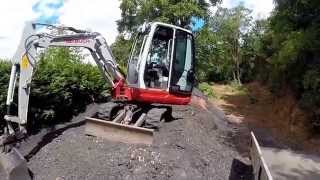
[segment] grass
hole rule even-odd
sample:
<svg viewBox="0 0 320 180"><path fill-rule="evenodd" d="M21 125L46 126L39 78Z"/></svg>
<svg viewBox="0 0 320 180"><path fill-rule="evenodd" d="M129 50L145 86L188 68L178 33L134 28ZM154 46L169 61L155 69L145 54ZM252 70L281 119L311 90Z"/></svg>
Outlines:
<svg viewBox="0 0 320 180"><path fill-rule="evenodd" d="M224 99L224 97L226 93L231 95L240 96L250 96L249 90L246 87L235 82L229 82L231 83L220 85L222 84L217 84L211 83L204 82L200 83L198 88L208 97L214 99Z"/></svg>
<svg viewBox="0 0 320 180"><path fill-rule="evenodd" d="M249 90L244 86L236 82L232 81L231 83L226 85L230 90L230 91L235 93L235 95L247 95L249 94Z"/></svg>
<svg viewBox="0 0 320 180"><path fill-rule="evenodd" d="M212 87L212 84L206 83L208 82L204 82L199 84L199 88L207 97L212 98L216 97L216 96Z"/></svg>

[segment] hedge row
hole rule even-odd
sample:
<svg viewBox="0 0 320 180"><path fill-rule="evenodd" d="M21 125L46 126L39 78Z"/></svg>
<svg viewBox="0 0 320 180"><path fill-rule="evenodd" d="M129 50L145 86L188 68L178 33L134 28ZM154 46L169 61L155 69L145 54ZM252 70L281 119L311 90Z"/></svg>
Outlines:
<svg viewBox="0 0 320 180"><path fill-rule="evenodd" d="M45 55L43 55L38 63L32 82L30 99L29 114L29 122L33 130L36 130L40 128L69 120L72 116L77 114L85 109L86 105L102 98L103 92L107 91L106 83L101 76L97 67L90 64L86 64L81 61L82 57L75 50L64 48L52 48L47 51ZM2 75L0 78L0 113L2 119L5 111L5 102L10 72L10 63L1 60L0 65L0 72Z"/></svg>

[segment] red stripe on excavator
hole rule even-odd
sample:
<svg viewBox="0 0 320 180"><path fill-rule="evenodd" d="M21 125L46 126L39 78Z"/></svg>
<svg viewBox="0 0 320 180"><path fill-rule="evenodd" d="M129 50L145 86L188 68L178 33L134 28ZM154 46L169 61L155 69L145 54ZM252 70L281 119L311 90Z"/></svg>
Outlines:
<svg viewBox="0 0 320 180"><path fill-rule="evenodd" d="M143 89L131 87L129 87L125 84L124 80L119 80L121 81L116 82L114 87L112 90L112 97L113 99L130 101L135 101L145 103L156 103L161 104L182 105L188 105L191 100L191 95L187 95L171 94L168 92L164 90L158 89Z"/></svg>
<svg viewBox="0 0 320 180"><path fill-rule="evenodd" d="M185 105L189 104L190 100L191 100L191 96L185 95L176 95L170 94L166 91L165 90L151 89L146 89L132 88L132 97L134 101L144 102L149 103L170 104L175 105Z"/></svg>

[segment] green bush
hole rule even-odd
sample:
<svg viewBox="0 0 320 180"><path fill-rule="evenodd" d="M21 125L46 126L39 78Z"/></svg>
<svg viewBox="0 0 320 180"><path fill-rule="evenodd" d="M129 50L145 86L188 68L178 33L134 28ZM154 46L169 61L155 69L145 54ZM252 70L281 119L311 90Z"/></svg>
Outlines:
<svg viewBox="0 0 320 180"><path fill-rule="evenodd" d="M42 57L38 64L37 69L35 72L33 80L30 101L30 114L36 121L40 121L42 122L37 124L49 124L69 120L74 115L84 110L86 105L99 99L103 91L106 90L106 82L102 77L97 67L90 64L83 64L79 55L73 51L66 48L53 48L48 51L45 56Z"/></svg>
<svg viewBox="0 0 320 180"><path fill-rule="evenodd" d="M215 94L210 84L209 84L205 82L204 83L200 83L199 85L199 89L207 96L210 97L215 97Z"/></svg>
<svg viewBox="0 0 320 180"><path fill-rule="evenodd" d="M2 126L4 125L3 118L6 112L6 98L8 86L8 84L10 76L10 70L11 65L9 62L9 61L0 60L0 75L1 73L0 80L0 134L1 132Z"/></svg>
<svg viewBox="0 0 320 180"><path fill-rule="evenodd" d="M36 130L45 126L63 122L69 120L72 116L77 114L85 109L86 105L102 98L102 95L104 91L108 90L105 81L102 77L97 67L90 64L85 64L81 62L81 56L75 51L65 48L53 48L48 50L46 54L41 56L40 60L37 65L33 78L31 88L29 112L29 125L32 125L32 129ZM7 85L9 81L10 69L10 64L1 62L0 65L0 72L2 76L0 79L0 96L1 104L0 108L1 118L4 116L5 100L7 92Z"/></svg>

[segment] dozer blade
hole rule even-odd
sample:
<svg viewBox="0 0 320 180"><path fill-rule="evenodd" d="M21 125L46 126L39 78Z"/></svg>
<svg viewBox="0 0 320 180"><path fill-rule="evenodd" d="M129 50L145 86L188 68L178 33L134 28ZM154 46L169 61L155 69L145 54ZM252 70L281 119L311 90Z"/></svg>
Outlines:
<svg viewBox="0 0 320 180"><path fill-rule="evenodd" d="M85 131L87 135L91 135L93 136L105 138L111 141L115 141L119 142L135 144L152 144L153 140L153 136L154 130L149 129L135 126L121 124L119 123L92 118L87 117L86 120L86 126Z"/></svg>
<svg viewBox="0 0 320 180"><path fill-rule="evenodd" d="M12 148L10 152L6 153L2 152L0 152L0 179L13 180L32 180L28 171L27 164L26 160L24 158L16 148Z"/></svg>

